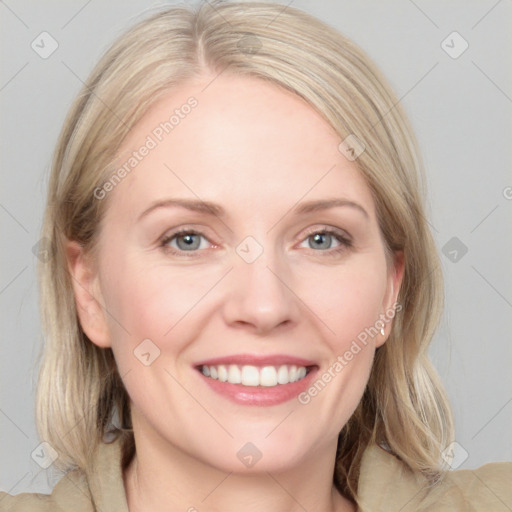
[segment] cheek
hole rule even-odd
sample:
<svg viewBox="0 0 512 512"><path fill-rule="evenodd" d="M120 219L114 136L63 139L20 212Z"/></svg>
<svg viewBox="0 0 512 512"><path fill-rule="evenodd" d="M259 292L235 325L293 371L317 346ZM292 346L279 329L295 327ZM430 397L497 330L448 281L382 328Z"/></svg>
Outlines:
<svg viewBox="0 0 512 512"><path fill-rule="evenodd" d="M302 290L304 300L321 321L316 322L325 333L321 368L308 389L298 397L299 403L305 407L305 415L316 418L319 424L324 425L324 435L331 438L336 436L352 415L361 399L371 371L375 349L374 337L381 335L374 327L380 315L386 285L385 266L374 257L371 262L367 260L362 264L341 266L335 271L317 272L315 278L310 280Z"/></svg>
<svg viewBox="0 0 512 512"><path fill-rule="evenodd" d="M378 321L386 291L386 266L384 257L374 257L354 259L351 263L345 266L341 265L337 268L317 268L315 272L306 273L300 285L300 297L304 297L304 301L325 325L332 347L338 353L343 352L346 346L362 332L371 327Z"/></svg>
<svg viewBox="0 0 512 512"><path fill-rule="evenodd" d="M190 321L195 309L199 310L201 299L219 278L212 271L202 278L196 269L190 267L172 271L164 266L150 266L141 258L126 258L115 265L106 265L102 280L105 284L104 298L113 347L122 358L131 356L141 342L148 339L152 341L163 355L167 354L176 356L186 343L186 337L178 335L185 324L188 329L193 328Z"/></svg>

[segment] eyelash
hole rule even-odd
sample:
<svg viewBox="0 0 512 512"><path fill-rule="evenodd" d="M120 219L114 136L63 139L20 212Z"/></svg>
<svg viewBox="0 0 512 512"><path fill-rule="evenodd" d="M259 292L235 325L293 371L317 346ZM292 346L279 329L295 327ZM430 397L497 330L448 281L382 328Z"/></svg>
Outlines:
<svg viewBox="0 0 512 512"><path fill-rule="evenodd" d="M333 236L334 239L338 241L340 245L338 247L331 249L317 251L316 250L309 248L315 252L322 253L322 255L327 257L332 256L336 256L353 246L352 240L345 236L338 230L326 226L320 229L314 229L307 232L303 240L304 241L310 237L316 234L324 234Z"/></svg>
<svg viewBox="0 0 512 512"><path fill-rule="evenodd" d="M331 249L316 251L310 248L313 252L323 253L323 257L336 256L340 253L352 247L353 243L350 239L343 235L339 231L328 227L312 230L306 233L303 241L316 234L332 235L340 244L338 247ZM167 235L166 235L161 239L160 246L167 253L181 257L196 257L200 250L188 251L177 250L168 246L172 240L180 236L187 235L196 235L201 236L207 240L209 239L202 233L193 229L182 229Z"/></svg>

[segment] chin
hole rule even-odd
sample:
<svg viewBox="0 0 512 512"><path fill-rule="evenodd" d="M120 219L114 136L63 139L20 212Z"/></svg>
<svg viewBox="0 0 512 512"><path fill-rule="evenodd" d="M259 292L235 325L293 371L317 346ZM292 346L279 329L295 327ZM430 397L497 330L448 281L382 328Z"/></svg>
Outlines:
<svg viewBox="0 0 512 512"><path fill-rule="evenodd" d="M292 470L303 465L309 454L314 450L313 446L319 444L303 439L300 443L291 433L280 435L271 440L272 434L267 438L260 433L259 437L237 437L226 442L217 442L216 447L201 447L197 454L197 458L202 460L209 465L225 472L240 474L255 475L259 473L277 473Z"/></svg>

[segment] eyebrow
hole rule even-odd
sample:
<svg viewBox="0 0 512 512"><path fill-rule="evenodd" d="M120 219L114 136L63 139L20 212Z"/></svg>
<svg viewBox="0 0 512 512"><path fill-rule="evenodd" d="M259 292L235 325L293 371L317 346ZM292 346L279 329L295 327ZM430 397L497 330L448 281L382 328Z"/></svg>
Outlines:
<svg viewBox="0 0 512 512"><path fill-rule="evenodd" d="M346 206L354 208L363 214L367 218L369 219L369 215L365 209L360 204L350 200L335 198L330 199L320 200L315 200L299 204L296 209L295 207L294 213L299 214L304 214L327 209L335 207L342 207Z"/></svg>
<svg viewBox="0 0 512 512"><path fill-rule="evenodd" d="M144 217L156 210L163 208L180 207L191 211L219 217L225 217L226 213L223 207L215 203L207 201L188 199L170 198L164 200L158 201L142 212L138 219L139 221ZM365 217L369 219L369 215L365 209L358 203L347 199L331 198L333 199L314 200L301 203L293 210L293 213L300 215L328 209L336 207L351 207L362 213Z"/></svg>
<svg viewBox="0 0 512 512"><path fill-rule="evenodd" d="M170 198L153 203L149 208L142 212L138 219L139 221L144 217L156 210L163 208L179 207L187 209L191 211L222 217L225 216L225 211L220 205L207 201L187 199Z"/></svg>

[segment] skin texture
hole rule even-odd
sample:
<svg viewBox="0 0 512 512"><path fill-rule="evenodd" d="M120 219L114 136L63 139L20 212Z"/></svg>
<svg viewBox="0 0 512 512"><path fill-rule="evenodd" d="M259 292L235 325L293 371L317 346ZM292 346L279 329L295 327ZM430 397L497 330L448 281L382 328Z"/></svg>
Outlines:
<svg viewBox="0 0 512 512"><path fill-rule="evenodd" d="M386 323L384 336L379 333L305 406L296 399L266 407L236 404L211 390L194 366L200 360L236 354L287 354L314 360L320 375L350 348L351 342L396 302L403 271L401 255L396 256L393 268L388 268L372 195L356 165L337 150L341 140L324 119L299 97L259 80L223 74L212 81L213 75L180 86L154 105L125 140L117 163L121 165L171 113L193 95L199 102L108 195L108 208L100 227L97 258L91 261L75 242L69 242L68 253L81 325L93 344L112 349L131 401L137 454L124 476L130 510L245 510L356 510L332 485L337 437L359 402L368 379L375 349L386 341L392 322ZM156 201L178 198L216 202L226 210L225 218L176 207L158 208L138 219ZM349 205L297 215L292 210L305 201L337 198L357 202L367 213ZM202 232L198 250L171 254L186 245L175 238L162 247L162 239L180 227ZM159 348L161 354L147 367L134 356L134 349L147 338ZM246 263L235 248L250 235L264 251L253 263ZM312 235L329 227L353 241L349 248L333 238L317 249ZM236 454L249 441L258 448L262 459L248 469Z"/></svg>

